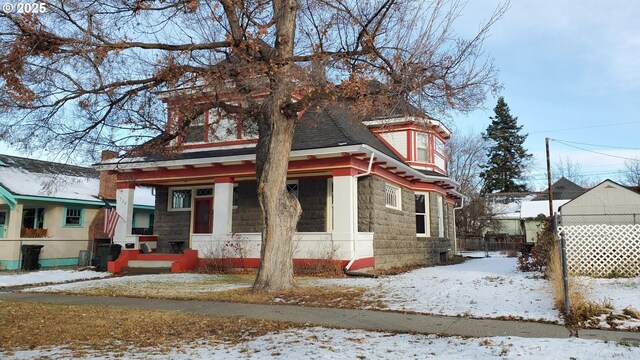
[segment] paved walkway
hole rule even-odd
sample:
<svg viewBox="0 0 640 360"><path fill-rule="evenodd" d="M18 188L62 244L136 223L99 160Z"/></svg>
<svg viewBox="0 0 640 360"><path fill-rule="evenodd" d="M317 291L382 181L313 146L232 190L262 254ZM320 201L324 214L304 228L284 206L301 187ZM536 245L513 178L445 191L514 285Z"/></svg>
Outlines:
<svg viewBox="0 0 640 360"><path fill-rule="evenodd" d="M559 325L530 322L483 319L428 315L368 310L307 307L287 305L270 305L197 301L129 298L120 297L76 296L52 294L17 293L0 292L0 300L25 301L61 304L104 305L142 309L180 311L198 314L227 317L241 317L324 326L396 332L408 332L477 337L510 336L537 338L565 338L570 336L570 332L564 327ZM580 330L578 336L582 338L615 341L624 341L640 342L640 332L631 332L596 330Z"/></svg>

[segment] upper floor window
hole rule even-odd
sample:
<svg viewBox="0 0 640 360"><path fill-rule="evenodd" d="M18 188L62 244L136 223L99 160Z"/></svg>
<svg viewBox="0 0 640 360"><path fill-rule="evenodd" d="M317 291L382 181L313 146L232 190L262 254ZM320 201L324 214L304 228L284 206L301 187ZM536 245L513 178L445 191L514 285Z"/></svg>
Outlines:
<svg viewBox="0 0 640 360"><path fill-rule="evenodd" d="M443 141L437 137L435 139L435 150L440 154L445 154L445 145L444 141Z"/></svg>
<svg viewBox="0 0 640 360"><path fill-rule="evenodd" d="M428 135L424 133L418 133L417 135L416 154L416 160L419 162L424 162L424 163L428 162L429 157L428 150Z"/></svg>
<svg viewBox="0 0 640 360"><path fill-rule="evenodd" d="M238 130L239 132L237 120L227 115L219 109L211 109L209 112L209 142L223 141L238 140Z"/></svg>
<svg viewBox="0 0 640 360"><path fill-rule="evenodd" d="M394 209L401 210L401 192L400 188L394 186L386 183L385 188L385 192L386 206Z"/></svg>

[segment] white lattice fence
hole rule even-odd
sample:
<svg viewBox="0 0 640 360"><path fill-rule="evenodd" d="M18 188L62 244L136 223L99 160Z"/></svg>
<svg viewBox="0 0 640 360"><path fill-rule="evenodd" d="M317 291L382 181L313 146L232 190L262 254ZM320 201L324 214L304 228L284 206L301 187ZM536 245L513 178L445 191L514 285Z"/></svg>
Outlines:
<svg viewBox="0 0 640 360"><path fill-rule="evenodd" d="M625 276L640 276L640 225L612 225L599 224L595 225L576 225L559 227L559 231L564 231L566 243L568 270L571 274L603 277L615 273Z"/></svg>

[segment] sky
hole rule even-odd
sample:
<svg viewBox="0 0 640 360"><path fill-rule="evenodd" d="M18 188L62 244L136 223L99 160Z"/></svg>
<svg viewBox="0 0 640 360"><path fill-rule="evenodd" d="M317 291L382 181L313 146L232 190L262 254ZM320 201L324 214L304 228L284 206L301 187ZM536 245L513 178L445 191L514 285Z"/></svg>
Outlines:
<svg viewBox="0 0 640 360"><path fill-rule="evenodd" d="M539 190L546 188L545 136L562 142L550 140L551 163L567 159L581 165L583 175L592 181L610 179L617 180L626 158L640 158L640 43L640 1L626 0L591 1L587 0L513 0L506 14L490 31L491 35L484 43L485 50L493 59L504 87L501 93L525 133L529 134L524 146L534 155L535 162L530 175L535 188ZM459 34L467 36L477 30L479 21L486 19L501 2L497 0L471 0L458 23ZM491 95L482 108L466 116L456 116L453 123L457 131L483 132L489 124L497 99ZM584 144L604 145L613 147L593 146Z"/></svg>
<svg viewBox="0 0 640 360"><path fill-rule="evenodd" d="M529 176L534 188L540 190L546 188L546 167L544 150L545 136L565 142L550 141L551 163L567 159L581 165L583 175L592 182L609 178L617 180L626 158L640 157L640 141L636 140L640 131L640 23L637 17L640 12L640 0L513 0L506 14L490 31L490 37L484 42L484 48L499 70L499 79L505 85L501 93L528 136L524 146L535 156ZM487 19L502 0L470 0L457 24L456 31L463 37L473 36L482 20ZM457 132L483 132L490 122L497 99L491 95L482 108L468 115L454 116L453 126ZM0 153L21 154L0 143ZM48 154L33 154L32 157L49 158ZM618 149L583 144L614 146ZM568 141L584 144L570 143L580 149L566 145Z"/></svg>

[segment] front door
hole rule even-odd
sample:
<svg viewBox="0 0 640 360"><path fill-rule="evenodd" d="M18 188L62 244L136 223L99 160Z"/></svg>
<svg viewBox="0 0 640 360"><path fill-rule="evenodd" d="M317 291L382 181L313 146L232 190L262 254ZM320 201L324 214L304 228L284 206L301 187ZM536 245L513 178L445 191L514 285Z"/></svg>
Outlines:
<svg viewBox="0 0 640 360"><path fill-rule="evenodd" d="M212 202L212 198L196 198L195 201L194 226L194 233L212 233L212 219L213 215Z"/></svg>

